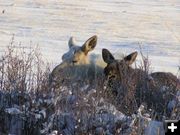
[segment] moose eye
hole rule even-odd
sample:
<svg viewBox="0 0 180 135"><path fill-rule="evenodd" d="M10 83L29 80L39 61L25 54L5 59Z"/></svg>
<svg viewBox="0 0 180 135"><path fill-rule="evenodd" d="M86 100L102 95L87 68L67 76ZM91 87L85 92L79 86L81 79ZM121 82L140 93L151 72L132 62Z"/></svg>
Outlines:
<svg viewBox="0 0 180 135"><path fill-rule="evenodd" d="M109 76L110 81L111 80L116 78L116 76L114 75L110 75L112 76Z"/></svg>

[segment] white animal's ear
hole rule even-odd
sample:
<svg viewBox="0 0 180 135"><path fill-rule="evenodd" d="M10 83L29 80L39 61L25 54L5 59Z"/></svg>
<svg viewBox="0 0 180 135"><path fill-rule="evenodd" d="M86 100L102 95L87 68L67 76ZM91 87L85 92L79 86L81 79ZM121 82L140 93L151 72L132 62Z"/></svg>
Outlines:
<svg viewBox="0 0 180 135"><path fill-rule="evenodd" d="M135 61L138 54L137 52L134 52L130 54L125 57L124 58L125 62L129 65L130 65Z"/></svg>
<svg viewBox="0 0 180 135"><path fill-rule="evenodd" d="M112 54L111 54L109 50L105 49L102 49L102 56L104 61L108 64L114 61L115 59Z"/></svg>
<svg viewBox="0 0 180 135"><path fill-rule="evenodd" d="M97 41L97 36L95 35L93 36L87 40L81 48L83 52L87 55L89 51L91 51L96 47Z"/></svg>
<svg viewBox="0 0 180 135"><path fill-rule="evenodd" d="M72 46L75 46L75 41L74 37L70 37L69 42L68 40L68 45L70 49Z"/></svg>

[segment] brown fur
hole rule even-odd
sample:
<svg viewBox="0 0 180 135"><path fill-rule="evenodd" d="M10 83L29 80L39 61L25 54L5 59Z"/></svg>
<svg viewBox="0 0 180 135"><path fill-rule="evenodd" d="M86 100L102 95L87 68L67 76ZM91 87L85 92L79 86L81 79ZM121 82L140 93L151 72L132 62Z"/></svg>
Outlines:
<svg viewBox="0 0 180 135"><path fill-rule="evenodd" d="M140 69L134 69L130 66L135 60L137 56L137 52L134 52L128 55L121 60L116 60L113 56L107 49L103 49L102 51L102 55L104 60L107 64L107 65L104 69L104 73L109 83L109 85L111 89L116 95L119 103L123 106L131 106L133 111L133 109L132 105L135 106L135 105L139 106L142 102L146 102L147 103L149 107L153 107L156 111L160 112L164 111L168 102L169 101L173 98L177 91L177 89L180 89L179 85L180 83L177 77L170 73L161 72L157 72L150 74ZM136 104L132 103L134 102L138 103Z"/></svg>

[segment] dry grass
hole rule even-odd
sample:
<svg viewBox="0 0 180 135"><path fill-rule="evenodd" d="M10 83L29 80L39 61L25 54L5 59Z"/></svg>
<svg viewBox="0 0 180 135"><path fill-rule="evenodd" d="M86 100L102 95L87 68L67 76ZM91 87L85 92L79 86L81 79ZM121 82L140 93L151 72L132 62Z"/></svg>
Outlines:
<svg viewBox="0 0 180 135"><path fill-rule="evenodd" d="M1 56L0 63L0 78L1 82L0 83L0 87L1 91L7 91L12 92L10 91L16 90L24 92L33 92L44 91L48 90L48 76L50 72L50 70L48 64L43 62L41 55L39 52L38 48L31 49L33 48L27 48L20 46L22 45L14 46L13 43L13 38L12 41L8 47L4 55Z"/></svg>
<svg viewBox="0 0 180 135"><path fill-rule="evenodd" d="M14 44L14 36L7 49L0 59L0 93L0 112L1 116L0 121L0 131L6 133L11 131L9 130L15 130L13 132L18 131L15 133L22 134L31 134L34 129L34 125L36 125L38 130L38 122L34 122L27 117L26 116L32 109L36 110L38 106L36 100L40 99L43 94L47 95L51 92L49 88L49 77L50 70L48 64L43 62L41 55L38 48L26 48L20 45L16 46ZM15 118L9 114L4 111L8 108L12 108L17 106L19 110L24 113L25 117L17 116ZM10 125L14 119L18 119L17 122L23 130L20 133L19 129L11 129L13 125ZM22 124L26 124L23 127Z"/></svg>
<svg viewBox="0 0 180 135"><path fill-rule="evenodd" d="M76 131L77 134L83 134L87 132L87 128L89 123L89 118L93 117L96 113L96 107L102 95L102 91L100 88L103 84L101 79L97 78L90 82L87 76L82 80L76 79L70 79L71 74L62 74L61 79L64 81L57 86L52 86L49 79L50 73L49 64L44 62L38 48L25 48L20 45L16 46L14 44L14 39L13 37L10 44L5 52L1 57L0 62L0 93L0 113L0 133L6 133L25 134L46 134L50 132L54 129L58 130L60 134L64 132L59 124L59 119L65 114L70 114L77 124L76 123L76 128L72 129L72 133ZM17 108L24 115L18 114L8 113L6 109L10 108ZM46 113L46 116L36 119L36 115L37 117L43 109ZM89 129L89 133L93 132L93 126ZM17 121L17 125L12 124L13 121ZM68 77L68 79L63 79L64 75ZM63 124L68 125L66 119ZM18 128L15 131L14 128ZM95 90L99 89L99 91Z"/></svg>
<svg viewBox="0 0 180 135"><path fill-rule="evenodd" d="M68 133L81 135L97 133L97 127L99 133L101 130L99 123L104 125L103 130L104 134L107 129L108 122L97 122L96 118L102 117L106 114L112 114L109 116L115 116L114 112L110 112L114 105L118 111L122 112L130 116L135 113L140 105L148 99L150 102L152 97L147 95L146 91L148 86L146 81L150 66L148 59L143 56L143 61L140 67L137 67L144 72L136 72L137 76L136 78L132 80L134 74L125 74L123 82L113 83L113 87L118 90L118 94L116 96L102 74L99 76L95 76L95 74L87 73L92 75L90 82L88 75L81 79L77 79L76 76L71 77L71 72L63 72L59 79L62 81L55 86L51 85L49 78L50 72L49 64L43 61L39 48L25 48L20 45L18 46L14 46L13 38L4 55L1 56L0 61L0 133L9 134L7 133L24 134L28 135L33 134L47 134L55 130L63 134ZM127 127L130 126L118 121L112 120L113 134L117 134L125 132ZM18 114L8 113L7 108L16 108L23 113ZM139 128L137 123L135 135L144 130ZM139 84L137 86L127 83L132 82ZM18 129L16 124L12 125L13 121L17 121ZM134 87L139 88L139 93L138 94ZM175 118L179 117L175 113ZM177 111L175 107L173 111ZM131 132L133 134L133 128Z"/></svg>

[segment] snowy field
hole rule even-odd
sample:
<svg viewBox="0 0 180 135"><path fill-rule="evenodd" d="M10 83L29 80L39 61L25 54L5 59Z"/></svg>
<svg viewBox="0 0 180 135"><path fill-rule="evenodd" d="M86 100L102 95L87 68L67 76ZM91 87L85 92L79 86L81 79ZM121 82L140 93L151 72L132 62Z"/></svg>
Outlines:
<svg viewBox="0 0 180 135"><path fill-rule="evenodd" d="M56 64L60 63L62 54L68 50L67 42L70 36L74 36L79 44L83 43L88 38L93 35L99 35L98 44L95 52L100 54L102 48L107 48L113 52L124 53L126 54L136 50L139 51L139 46L141 44L144 54L148 54L154 71L169 71L175 74L177 73L180 62L180 0L93 0L89 1L85 0L32 0L34 1L26 0L0 0L0 53L4 50L11 40L13 33L15 36L15 43L19 44L20 43L24 46L35 45L39 45L42 51L44 58L53 63Z"/></svg>

